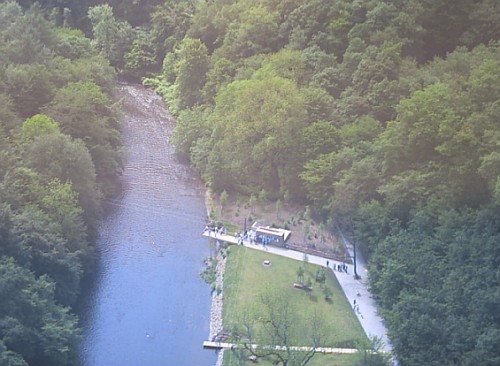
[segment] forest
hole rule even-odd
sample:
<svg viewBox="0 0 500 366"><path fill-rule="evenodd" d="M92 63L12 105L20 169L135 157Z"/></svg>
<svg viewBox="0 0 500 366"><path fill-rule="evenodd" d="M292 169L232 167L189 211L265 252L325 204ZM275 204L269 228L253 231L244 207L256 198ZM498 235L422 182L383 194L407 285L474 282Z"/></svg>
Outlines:
<svg viewBox="0 0 500 366"><path fill-rule="evenodd" d="M174 142L178 154L191 162L212 191L308 205L317 220L342 227L369 259L370 286L380 305L400 365L500 365L500 105L500 3L496 0L180 0L40 1L0 1L0 363L7 365L73 365L79 336L78 320L71 308L77 298L82 278L96 260L93 246L103 198L117 193L120 167L119 109L112 96L117 74L155 88L163 96L177 120Z"/></svg>
<svg viewBox="0 0 500 366"><path fill-rule="evenodd" d="M77 348L81 338L78 318L74 310L84 277L91 274L95 264L96 254L94 246L97 224L102 214L102 200L120 191L118 179L121 170L119 120L119 110L114 99L116 80L115 70L99 52L81 29L69 27L69 17L56 19L54 13L38 4L19 4L14 1L1 1L0 9L0 364L4 366L43 365L77 365Z"/></svg>

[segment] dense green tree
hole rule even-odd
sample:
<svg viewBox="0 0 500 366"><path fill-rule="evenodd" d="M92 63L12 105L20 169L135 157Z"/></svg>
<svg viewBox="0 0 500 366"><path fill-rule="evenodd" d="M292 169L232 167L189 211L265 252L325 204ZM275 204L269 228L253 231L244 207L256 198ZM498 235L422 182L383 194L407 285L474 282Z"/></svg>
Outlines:
<svg viewBox="0 0 500 366"><path fill-rule="evenodd" d="M78 194L78 199L80 204L83 208L85 221L90 228L95 229L96 221L100 216L100 207L99 198L101 194L97 187L95 169L89 151L81 140L75 139L63 134L55 133L38 137L30 147L28 152L27 159L31 167L41 174L48 181L56 178L63 182L70 181L74 189Z"/></svg>
<svg viewBox="0 0 500 366"><path fill-rule="evenodd" d="M57 225L58 231L66 241L67 249L71 252L79 254L83 259L90 254L91 250L88 246L86 228L83 219L83 210L78 203L78 196L69 182L62 183L56 179L48 183L45 188L45 192L39 204L42 209L49 217L51 222Z"/></svg>
<svg viewBox="0 0 500 366"><path fill-rule="evenodd" d="M233 79L236 73L235 64L229 60L224 58L218 58L214 64L209 66L209 70L207 71L206 78L207 79L202 91L203 97L203 101L206 103L213 103L216 94L218 93L222 86L229 84Z"/></svg>
<svg viewBox="0 0 500 366"><path fill-rule="evenodd" d="M167 53L174 51L187 33L191 23L191 19L194 14L194 9L193 2L189 0L165 0L159 5L151 15L151 33L154 38L157 52L157 62L160 63L165 57ZM203 6L204 2L198 2L198 6Z"/></svg>
<svg viewBox="0 0 500 366"><path fill-rule="evenodd" d="M77 2L69 1L42 1L34 5L29 1L4 1L0 3L0 365L72 365L76 363L79 338L78 320L65 305L73 305L79 293L83 273L88 270L94 259L94 253L88 239L95 237L95 225L100 213L100 192L96 182L94 164L100 168L119 166L118 150L120 146L117 118L111 96L115 86L115 74L105 59L97 55L89 39L80 31L68 28L82 11L71 15L71 11L87 6L84 1ZM94 148L91 155L82 140L75 140L63 133L73 133L84 140L88 146ZM71 126L74 116L63 112L80 113L86 117ZM57 120L40 113L49 111L60 112ZM55 28L56 23L65 28Z"/></svg>
<svg viewBox="0 0 500 366"><path fill-rule="evenodd" d="M487 365L498 356L498 352L484 347L477 342L478 338L494 340L496 336L492 332L498 325L498 313L491 310L498 302L499 280L497 268L500 257L495 242L498 238L498 221L493 208L485 208L479 211L467 210L462 212L441 210L435 203L414 212L407 230L392 231L381 243L372 260L370 275L385 310L399 359L407 364L440 364L450 362L459 365L468 365L477 354L482 354L482 359ZM430 352L419 352L420 347L426 347Z"/></svg>
<svg viewBox="0 0 500 366"><path fill-rule="evenodd" d="M80 339L76 316L70 314L67 308L57 304L54 300L54 284L47 275L36 277L33 273L17 265L12 258L0 258L0 337L2 341L0 345L1 357L6 358L11 365L40 364L65 365L73 364L76 360L75 346Z"/></svg>
<svg viewBox="0 0 500 366"><path fill-rule="evenodd" d="M156 49L150 33L142 29L136 30L136 35L129 52L124 55L125 66L125 71L135 77L147 76L148 75L157 68L158 64L156 58Z"/></svg>
<svg viewBox="0 0 500 366"><path fill-rule="evenodd" d="M91 40L85 36L85 35L81 30L65 27L56 29L57 40L54 46L54 52L58 55L73 60L85 57L89 57L93 54L94 50L92 49Z"/></svg>
<svg viewBox="0 0 500 366"><path fill-rule="evenodd" d="M12 235L16 246L22 248L27 251L26 255L29 259L30 267L37 275L48 274L55 282L55 297L60 304L71 305L75 301L79 291L80 280L82 275L81 263L78 257L78 253L70 252L67 243L61 235L59 226L57 222L52 222L51 218L38 209L32 207L24 210L22 214L13 217L13 222Z"/></svg>
<svg viewBox="0 0 500 366"><path fill-rule="evenodd" d="M127 22L118 20L114 16L112 7L107 4L99 5L89 8L88 12L88 16L92 24L93 41L96 48L100 51L101 55L113 65L119 67L123 66L124 59L124 55L129 51L132 44L132 28Z"/></svg>
<svg viewBox="0 0 500 366"><path fill-rule="evenodd" d="M202 89L206 81L206 75L208 68L208 56L206 46L200 41L196 39L185 38L179 45L175 52L167 55L164 61L163 71L166 78L167 84L173 83L173 95L177 106L173 106L176 111L186 108L190 108L202 102Z"/></svg>
<svg viewBox="0 0 500 366"><path fill-rule="evenodd" d="M305 161L309 161L315 159L324 154L327 154L338 150L340 146L340 141L339 130L332 123L320 120L311 124L304 129L303 134L304 151L305 155Z"/></svg>
<svg viewBox="0 0 500 366"><path fill-rule="evenodd" d="M204 137L209 137L209 132L210 126L208 125L207 118L208 111L204 110L199 107L194 107L196 108L184 110L179 114L172 141L175 146L176 153L180 155L191 159L192 150L198 140Z"/></svg>
<svg viewBox="0 0 500 366"><path fill-rule="evenodd" d="M59 126L56 121L49 117L42 114L38 114L29 118L23 122L22 131L22 136L23 140L27 142L31 142L37 137L46 134L54 133L60 131Z"/></svg>
<svg viewBox="0 0 500 366"><path fill-rule="evenodd" d="M5 49L8 62L20 64L34 64L43 63L50 59L52 50L56 41L56 37L54 28L44 16L43 12L38 4L32 6L24 12L18 4L14 1L8 1L0 5L0 17L5 17L5 19L0 19L0 21L4 26L0 32L1 37L7 45Z"/></svg>
<svg viewBox="0 0 500 366"><path fill-rule="evenodd" d="M9 366L29 366L26 362L22 357L22 356L17 353L7 349L3 340L0 340L0 361L2 365Z"/></svg>
<svg viewBox="0 0 500 366"><path fill-rule="evenodd" d="M20 123L20 119L14 111L14 105L12 100L9 95L4 93L0 93L0 126L7 132L17 127Z"/></svg>
<svg viewBox="0 0 500 366"><path fill-rule="evenodd" d="M91 82L78 82L76 83L68 83L65 87L58 90L52 102L46 109L46 113L52 117L59 123L62 132L84 141L91 154L96 171L98 182L102 192L106 195L110 195L116 192L117 177L121 170L121 159L119 152L121 145L117 115L113 108L111 99L103 92L99 86Z"/></svg>
<svg viewBox="0 0 500 366"><path fill-rule="evenodd" d="M26 118L38 113L43 106L50 102L54 94L54 87L48 67L42 64L10 64L5 70L5 82L7 90L14 104L14 109L17 114L24 118Z"/></svg>
<svg viewBox="0 0 500 366"><path fill-rule="evenodd" d="M274 77L262 80L239 81L231 83L217 95L215 110L212 116L215 125L214 148L210 155L207 168L214 188L225 188L229 191L239 186L252 187L266 190L275 194L281 190L289 190L291 195L298 197L303 189L297 175L301 165L302 154L297 148L307 117L304 97L293 82L279 77ZM216 166L218 170L210 172L210 167ZM239 146L235 152L234 146Z"/></svg>
<svg viewBox="0 0 500 366"><path fill-rule="evenodd" d="M229 26L222 45L218 50L218 54L228 59L235 60L249 57L253 55L275 51L281 48L282 44L278 36L278 28L276 20L277 15L262 7L252 7L239 14L238 21L230 24Z"/></svg>
<svg viewBox="0 0 500 366"><path fill-rule="evenodd" d="M353 14L350 8L349 3L341 0L334 1L316 0L305 2L299 2L295 4L293 10L288 13L280 27L281 32L286 36L291 47L298 49L302 49L313 46L317 46L323 50L337 55L341 55L347 46L347 35L354 22Z"/></svg>
<svg viewBox="0 0 500 366"><path fill-rule="evenodd" d="M166 2L162 0L111 0L106 2L114 9L116 16L129 22L132 26L137 27L146 24L150 19L151 14L155 11L158 6L161 6Z"/></svg>

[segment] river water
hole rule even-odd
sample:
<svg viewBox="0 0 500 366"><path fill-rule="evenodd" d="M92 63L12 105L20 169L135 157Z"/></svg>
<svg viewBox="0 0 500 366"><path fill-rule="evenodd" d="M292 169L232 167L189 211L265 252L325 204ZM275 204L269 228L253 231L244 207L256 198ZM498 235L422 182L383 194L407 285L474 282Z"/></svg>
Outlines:
<svg viewBox="0 0 500 366"><path fill-rule="evenodd" d="M100 228L100 237L97 244L100 259L96 282L84 297L81 314L84 339L80 351L80 366L202 366L215 365L216 353L202 349L202 341L208 338L211 299L209 286L203 282L199 274L203 267L203 259L211 253L206 238L200 236L206 222L206 210L204 204L204 187L189 167L178 162L169 141L173 128L173 121L161 98L151 91L137 85L122 84L120 88L123 104L122 138L126 149L122 196L107 202L110 211Z"/></svg>

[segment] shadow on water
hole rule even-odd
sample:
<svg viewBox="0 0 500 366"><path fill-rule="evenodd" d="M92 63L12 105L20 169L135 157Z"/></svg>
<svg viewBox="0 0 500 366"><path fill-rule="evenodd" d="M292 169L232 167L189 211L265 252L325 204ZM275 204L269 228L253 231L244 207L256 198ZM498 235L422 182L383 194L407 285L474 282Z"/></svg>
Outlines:
<svg viewBox="0 0 500 366"><path fill-rule="evenodd" d="M204 206L204 188L194 172L174 155L172 146L168 142L175 123L161 100L155 93L140 86L124 83L119 86L123 104L122 137L125 145L124 168L122 180L123 191L122 196L105 201L107 214L99 229L99 238L96 245L99 258L93 275L87 279L79 307L84 337L80 350L80 366L114 366L215 365L215 353L203 349L202 342L208 337L210 316L210 288L204 283L199 274L203 268L203 259L210 254L210 246L200 234L206 222L206 210Z"/></svg>

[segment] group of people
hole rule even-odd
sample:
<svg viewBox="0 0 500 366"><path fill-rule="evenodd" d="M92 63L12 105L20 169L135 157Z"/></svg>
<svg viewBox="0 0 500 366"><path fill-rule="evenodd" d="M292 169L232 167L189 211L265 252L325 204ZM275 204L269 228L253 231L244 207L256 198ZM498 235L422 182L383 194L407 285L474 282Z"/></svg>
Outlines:
<svg viewBox="0 0 500 366"><path fill-rule="evenodd" d="M222 234L226 235L227 233L227 231L225 227L223 226L219 226L210 224L210 225L205 226L204 232L208 231L210 237L213 231L214 235L214 237L217 237L218 234L222 235Z"/></svg>
<svg viewBox="0 0 500 366"><path fill-rule="evenodd" d="M334 266L334 270L336 270L340 272L343 272L348 273L348 267L347 265L343 263L344 264L338 264L336 269L335 267L335 263Z"/></svg>
<svg viewBox="0 0 500 366"><path fill-rule="evenodd" d="M348 273L348 266L345 264L344 263L340 264L333 263L333 270L338 270L336 271ZM327 259L327 267L329 267L329 262Z"/></svg>
<svg viewBox="0 0 500 366"><path fill-rule="evenodd" d="M254 235L250 234L248 231L245 231L241 233L235 232L235 236L237 239L238 244L243 245L244 240L246 240L253 244L255 243L255 239Z"/></svg>

